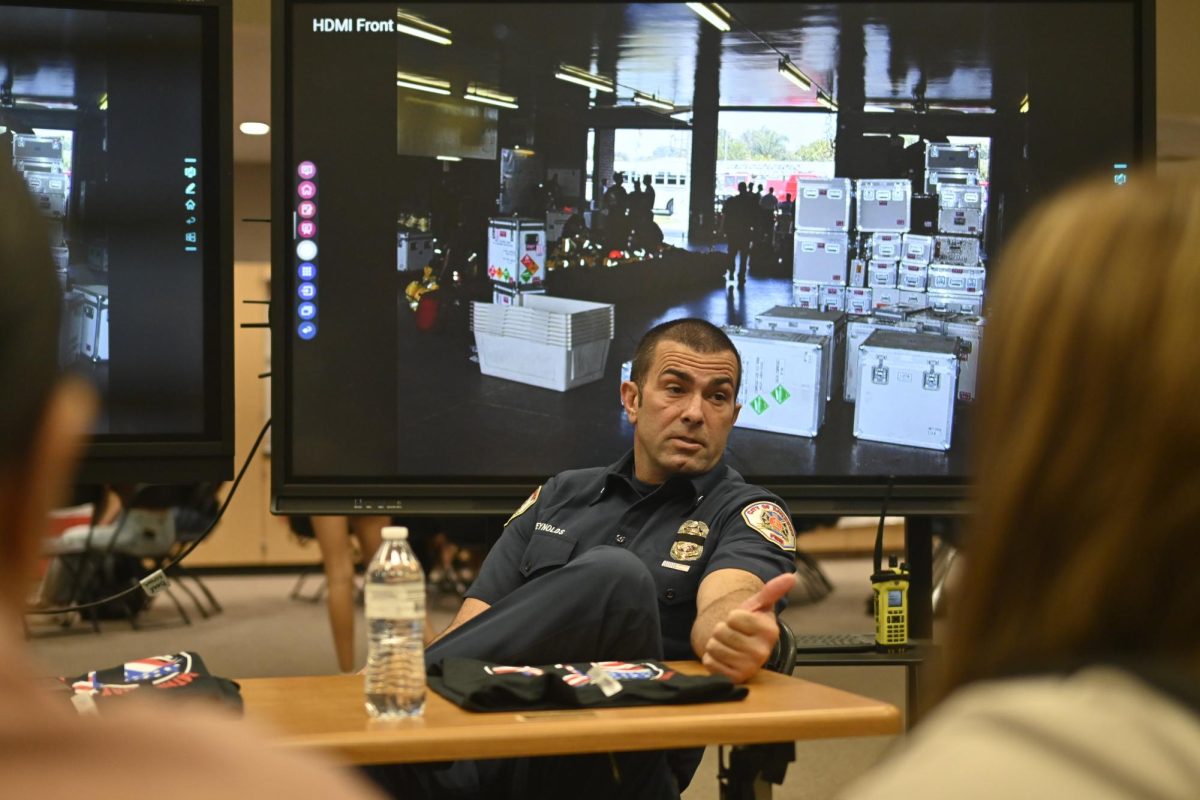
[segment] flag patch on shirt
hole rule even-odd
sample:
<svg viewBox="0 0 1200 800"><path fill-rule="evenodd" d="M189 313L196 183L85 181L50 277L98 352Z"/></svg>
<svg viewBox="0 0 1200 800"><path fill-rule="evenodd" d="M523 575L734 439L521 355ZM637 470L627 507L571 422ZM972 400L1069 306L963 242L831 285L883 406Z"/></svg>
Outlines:
<svg viewBox="0 0 1200 800"><path fill-rule="evenodd" d="M764 501L751 504L743 509L742 515L747 525L756 531L765 538L786 551L795 551L795 534L789 517L780 506L774 503Z"/></svg>
<svg viewBox="0 0 1200 800"><path fill-rule="evenodd" d="M539 496L542 487L540 484L524 502L510 517L505 523L505 527L535 504Z"/></svg>

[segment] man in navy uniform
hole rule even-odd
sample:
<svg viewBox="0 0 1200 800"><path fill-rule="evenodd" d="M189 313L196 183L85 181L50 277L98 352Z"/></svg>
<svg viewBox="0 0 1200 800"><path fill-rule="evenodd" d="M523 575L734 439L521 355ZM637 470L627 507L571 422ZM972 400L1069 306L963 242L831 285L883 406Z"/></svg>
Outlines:
<svg viewBox="0 0 1200 800"><path fill-rule="evenodd" d="M794 531L780 499L749 483L722 461L726 442L739 410L740 358L734 345L720 329L701 319L667 321L646 333L636 351L630 380L621 384L622 402L635 431L633 450L610 467L566 471L549 479L512 515L450 626L426 651L430 665L452 655L510 664L533 664L645 658L699 659L712 671L743 683L763 667L779 637L774 608L794 585ZM629 753L616 759L631 775L613 788L621 796L673 797L690 778L700 758L693 751L671 760L672 773ZM549 759L538 759L529 774L554 772ZM582 790L579 780L570 787L574 797ZM548 788L551 778L536 784Z"/></svg>

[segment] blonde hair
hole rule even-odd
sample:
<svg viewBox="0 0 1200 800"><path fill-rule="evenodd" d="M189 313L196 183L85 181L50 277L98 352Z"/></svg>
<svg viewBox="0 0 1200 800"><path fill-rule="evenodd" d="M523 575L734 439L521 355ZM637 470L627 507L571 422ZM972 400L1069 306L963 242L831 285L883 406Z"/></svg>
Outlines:
<svg viewBox="0 0 1200 800"><path fill-rule="evenodd" d="M1078 187L1032 213L995 268L986 348L981 357L981 398L975 438L975 508L966 543L966 566L951 625L943 692L970 681L1026 670L1062 668L1100 658L1193 656L1200 651L1200 602L1186 589L1200 584L1200 397L1200 183L1139 174L1122 188L1103 181Z"/></svg>

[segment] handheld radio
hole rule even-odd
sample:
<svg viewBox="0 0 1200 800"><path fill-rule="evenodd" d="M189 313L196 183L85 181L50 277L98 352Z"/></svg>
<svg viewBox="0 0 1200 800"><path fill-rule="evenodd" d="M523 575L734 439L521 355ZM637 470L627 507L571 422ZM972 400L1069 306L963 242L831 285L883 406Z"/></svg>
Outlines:
<svg viewBox="0 0 1200 800"><path fill-rule="evenodd" d="M892 477L889 476L882 506L875 545L872 581L876 648L882 650L902 650L908 646L908 629L907 598L909 583L909 571L906 564L897 564L896 556L890 556L887 570L882 567L883 538L886 513L892 487Z"/></svg>
<svg viewBox="0 0 1200 800"><path fill-rule="evenodd" d="M875 636L877 646L890 650L904 648L908 643L908 630L907 599L909 583L909 571L906 564L897 565L896 556L890 556L888 568L884 570L877 569L871 578L874 595Z"/></svg>

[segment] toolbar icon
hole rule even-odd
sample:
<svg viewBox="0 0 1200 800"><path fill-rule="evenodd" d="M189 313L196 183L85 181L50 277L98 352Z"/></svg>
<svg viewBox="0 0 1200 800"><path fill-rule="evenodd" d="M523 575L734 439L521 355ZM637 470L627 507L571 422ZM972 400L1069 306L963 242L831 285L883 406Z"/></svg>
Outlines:
<svg viewBox="0 0 1200 800"><path fill-rule="evenodd" d="M301 300L312 301L316 296L317 292L315 284L308 282L303 282L297 286L297 295Z"/></svg>
<svg viewBox="0 0 1200 800"><path fill-rule="evenodd" d="M297 189L297 194L303 199L307 200L311 199L316 195L317 191L315 183L306 180L299 183Z"/></svg>
<svg viewBox="0 0 1200 800"><path fill-rule="evenodd" d="M316 305L311 302L302 302L297 307L297 313L301 320L312 320L316 315Z"/></svg>
<svg viewBox="0 0 1200 800"><path fill-rule="evenodd" d="M310 161L304 161L299 164L297 172L300 177L305 180L308 180L316 176L317 170L315 164Z"/></svg>
<svg viewBox="0 0 1200 800"><path fill-rule="evenodd" d="M186 166L183 171L184 176L189 179L193 179L197 177L198 171L195 166Z"/></svg>
<svg viewBox="0 0 1200 800"><path fill-rule="evenodd" d="M299 223L298 228L298 232L301 237L308 239L314 237L316 234L316 224L308 219Z"/></svg>
<svg viewBox="0 0 1200 800"><path fill-rule="evenodd" d="M315 323L307 321L300 323L297 329L299 337L304 340L312 340L317 335L317 327Z"/></svg>
<svg viewBox="0 0 1200 800"><path fill-rule="evenodd" d="M304 262L299 265L297 269L297 274L300 280L305 281L311 281L316 277L317 271L316 265L309 262Z"/></svg>
<svg viewBox="0 0 1200 800"><path fill-rule="evenodd" d="M318 250L317 245L311 240L306 239L301 241L297 244L296 251L297 255L301 261L311 261L316 257Z"/></svg>
<svg viewBox="0 0 1200 800"><path fill-rule="evenodd" d="M299 203L297 207L297 212L300 217L306 219L314 217L317 211L317 207L315 203L309 200L306 200Z"/></svg>

